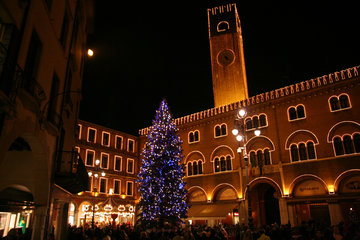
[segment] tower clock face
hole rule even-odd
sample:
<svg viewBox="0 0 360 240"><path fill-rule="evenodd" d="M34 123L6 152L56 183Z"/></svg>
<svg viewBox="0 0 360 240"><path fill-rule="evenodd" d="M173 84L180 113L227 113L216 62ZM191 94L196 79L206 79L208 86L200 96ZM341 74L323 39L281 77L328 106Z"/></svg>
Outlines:
<svg viewBox="0 0 360 240"><path fill-rule="evenodd" d="M233 51L229 49L225 49L225 50L220 51L217 57L217 60L219 64L223 66L227 66L233 63L235 58L234 52Z"/></svg>

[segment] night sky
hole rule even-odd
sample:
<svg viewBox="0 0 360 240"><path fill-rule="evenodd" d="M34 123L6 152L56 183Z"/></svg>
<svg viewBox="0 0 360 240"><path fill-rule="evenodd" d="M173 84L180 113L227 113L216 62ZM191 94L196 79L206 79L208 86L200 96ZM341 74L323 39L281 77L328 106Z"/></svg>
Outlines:
<svg viewBox="0 0 360 240"><path fill-rule="evenodd" d="M205 110L213 107L212 83L206 7L216 6L227 1L183 1L171 2L153 1L125 2L118 6L113 5L114 1L106 0L98 0L95 4L95 21L94 32L88 36L88 47L94 49L95 55L91 58L87 58L84 71L83 90L80 114L81 119L128 133L137 135L139 129L149 126L162 99L166 98L174 118ZM238 2L237 6L242 28L247 76L250 96L330 73L360 64L360 21L355 6L338 2L329 2L325 5L313 6L300 0L301 5L292 4L288 6L270 1L262 2L256 1Z"/></svg>

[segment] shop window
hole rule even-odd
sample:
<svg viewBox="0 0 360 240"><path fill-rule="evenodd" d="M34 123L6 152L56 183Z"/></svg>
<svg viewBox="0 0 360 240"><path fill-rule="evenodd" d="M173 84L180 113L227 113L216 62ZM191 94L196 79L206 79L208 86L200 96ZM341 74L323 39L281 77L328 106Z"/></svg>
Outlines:
<svg viewBox="0 0 360 240"><path fill-rule="evenodd" d="M349 97L347 94L344 93L337 96L333 96L329 99L329 103L330 111L337 111L346 109L351 108L351 105Z"/></svg>

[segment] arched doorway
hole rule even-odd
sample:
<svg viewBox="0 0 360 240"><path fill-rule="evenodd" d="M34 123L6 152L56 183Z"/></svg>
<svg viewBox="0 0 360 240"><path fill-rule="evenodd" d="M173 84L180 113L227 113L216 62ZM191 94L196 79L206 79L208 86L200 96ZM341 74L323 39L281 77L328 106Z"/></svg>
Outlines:
<svg viewBox="0 0 360 240"><path fill-rule="evenodd" d="M280 219L279 202L278 200L279 194L273 186L267 183L260 183L251 188L250 196L251 200L252 212L254 223L255 226L268 225L274 223L280 223Z"/></svg>

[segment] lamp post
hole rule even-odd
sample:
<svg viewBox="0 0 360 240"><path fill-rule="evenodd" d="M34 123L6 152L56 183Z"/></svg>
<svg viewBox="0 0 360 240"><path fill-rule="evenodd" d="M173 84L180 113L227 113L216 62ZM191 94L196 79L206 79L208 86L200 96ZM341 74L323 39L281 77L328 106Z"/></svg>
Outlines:
<svg viewBox="0 0 360 240"><path fill-rule="evenodd" d="M97 193L97 181L99 176L97 172L95 172L89 171L88 174L90 176L94 175L94 186L93 191L94 195L93 199L92 214L92 227L94 230L95 224L95 204ZM96 161L95 159L95 166L94 170L98 171L99 166L100 162L101 161L97 159ZM105 172L102 172L101 175L102 176L104 177L106 175Z"/></svg>
<svg viewBox="0 0 360 240"><path fill-rule="evenodd" d="M246 125L245 120L246 113L245 109L240 109L235 118L234 123L234 128L232 131L233 135L235 135L236 139L239 143L239 147L238 147L237 151L239 154L240 160L241 158L241 153L243 153L244 163L245 161L246 181L246 185L248 193L248 224L250 229L252 230L253 228L252 207L251 209L251 196L249 180L249 175L248 171L249 163L249 158L247 152L246 146L247 142L247 132L245 128ZM258 136L261 134L260 130L256 129L254 132L255 135ZM242 148L241 146L241 141L243 144Z"/></svg>

